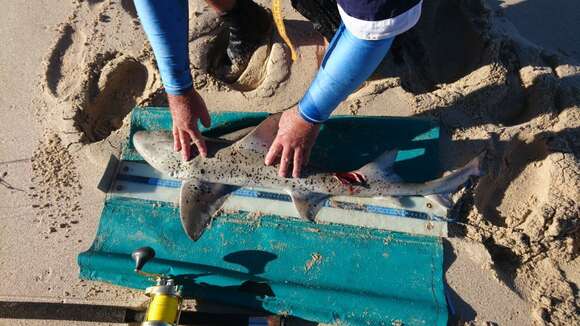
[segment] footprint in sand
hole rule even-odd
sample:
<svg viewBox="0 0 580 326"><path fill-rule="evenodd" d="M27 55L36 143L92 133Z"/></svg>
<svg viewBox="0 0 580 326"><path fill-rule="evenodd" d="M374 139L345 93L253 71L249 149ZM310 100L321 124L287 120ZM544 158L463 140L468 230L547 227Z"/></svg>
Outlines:
<svg viewBox="0 0 580 326"><path fill-rule="evenodd" d="M228 35L217 14L206 5L190 5L189 43L190 59L197 88L202 88L201 95L209 94L212 90L212 85L219 85L213 90L230 92L231 102L216 102L217 105L226 106L231 109L244 109L259 104L272 102L264 99L274 97L287 97L287 102L296 102L307 86L309 81L314 75L318 68L316 58L317 52L323 44L323 38L313 31L312 26L291 20L286 22L286 28L292 40L298 47L299 57L295 62L291 62L289 50L279 37L273 24L266 41L254 53L247 67L238 79L233 83L226 83L219 80L216 76L216 72L223 64L226 51ZM292 89L291 94L280 94L279 89L283 83L287 89ZM280 103L278 110L285 108L288 104ZM254 103L249 103L248 98L253 99ZM210 98L209 105L213 104ZM237 92L240 96L234 95Z"/></svg>
<svg viewBox="0 0 580 326"><path fill-rule="evenodd" d="M112 131L119 129L122 125L125 117L136 105L140 96L144 93L151 79L149 69L133 57L126 55L121 55L107 62L99 73L98 79L98 83L93 87L93 91L89 93L89 99L88 104L82 112L83 119L78 121L81 128L88 142L93 142L101 140L109 136Z"/></svg>
<svg viewBox="0 0 580 326"><path fill-rule="evenodd" d="M579 210L577 202L578 196L578 186L580 179L575 171L577 164L571 151L578 132L573 128L565 128L558 131L545 131L535 134L524 131L505 139L504 143L498 145L498 153L501 153L496 162L496 166L490 166L488 175L481 179L475 190L475 204L488 221L498 227L516 231L531 243L537 244L549 238L552 248L563 247L562 255L573 250L572 242L565 242L566 236L575 231L575 225ZM515 248L521 246L516 242ZM529 246L524 243L523 247Z"/></svg>
<svg viewBox="0 0 580 326"><path fill-rule="evenodd" d="M55 97L64 97L71 94L73 88L79 84L79 78L69 78L72 76L80 77L77 70L79 64L83 58L82 48L85 43L86 39L85 35L81 32L76 30L72 25L66 24L60 28L60 36L51 50L47 62L46 72L45 73L46 85L50 94Z"/></svg>
<svg viewBox="0 0 580 326"><path fill-rule="evenodd" d="M149 54L145 52L146 43L144 36L135 23L136 14L132 1L123 1L119 3L99 1L78 3L73 16L60 27L58 36L47 57L44 84L46 105L53 114L42 116L49 117L45 122L57 129L65 144L80 143L81 145L96 142L107 138L112 132L123 126L123 118L142 100L160 88L160 81ZM133 36L129 42L121 41L115 36L119 33L127 33ZM77 16L85 17L85 20L75 20Z"/></svg>
<svg viewBox="0 0 580 326"><path fill-rule="evenodd" d="M201 9L194 9L190 14L190 31L189 35L190 43L190 58L192 66L201 72L216 76L216 71L224 65L228 37L227 32L214 10L205 7ZM234 83L225 83L229 88L240 91L247 92L258 89L262 84L278 84L288 77L290 61L285 52L284 46L273 42L276 29L272 26L270 33L262 46L255 51L246 69ZM276 61L281 68L273 73L269 66L271 61Z"/></svg>
<svg viewBox="0 0 580 326"><path fill-rule="evenodd" d="M47 104L51 111L57 113L49 122L59 128L64 142L85 144L97 142L106 138L114 131L123 126L123 120L133 107L148 99L153 94L162 94L162 88L152 53L141 29L136 22L136 13L131 0L114 3L94 1L78 4L78 15L84 15L90 19L83 21L71 20L64 24L54 46L50 51L44 80ZM216 13L205 4L190 2L190 55L195 86L202 95L212 110L263 110L270 107L272 111L279 111L296 103L307 88L309 79L313 77L318 67L315 58L323 38L316 35L310 25L288 22L287 28L290 35L299 47L300 58L292 64L289 51L277 35L274 26L268 41L255 52L247 68L236 82L227 84L212 76L217 58L225 55L224 29ZM132 35L132 39L127 41L119 39L117 35L122 32ZM106 16L110 21L101 21Z"/></svg>
<svg viewBox="0 0 580 326"><path fill-rule="evenodd" d="M504 145L502 163L487 176L482 178L477 188L477 205L493 224L500 226L515 227L525 222L532 214L541 213L537 211L548 200L551 170L551 162L545 158L550 154L543 139L522 139L516 137Z"/></svg>
<svg viewBox="0 0 580 326"><path fill-rule="evenodd" d="M111 52L94 55L90 63L85 63L79 59L83 56L79 44L85 43L80 39L74 40L72 28L66 27L55 48L69 47L67 51L52 51L46 74L46 85L50 94L56 101L55 110L62 112L62 120L56 122L66 134L76 131L81 133L80 139L81 143L91 143L104 139L123 125L123 119L139 101L155 88L156 75L151 68L128 55Z"/></svg>

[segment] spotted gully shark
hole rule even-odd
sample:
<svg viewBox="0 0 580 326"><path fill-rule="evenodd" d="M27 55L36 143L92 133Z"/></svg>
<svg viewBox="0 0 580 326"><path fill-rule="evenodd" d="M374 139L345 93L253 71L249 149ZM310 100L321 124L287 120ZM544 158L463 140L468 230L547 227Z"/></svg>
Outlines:
<svg viewBox="0 0 580 326"><path fill-rule="evenodd" d="M139 131L133 137L133 142L136 149L151 166L173 178L183 180L180 195L180 216L184 228L190 239L197 240L230 194L240 187L255 187L286 191L289 194L300 216L305 219L314 220L318 211L330 196L386 197L387 196L424 196L454 193L472 177L481 175L482 154L472 160L463 167L440 178L422 183L406 183L394 173L393 168L397 151L387 151L371 162L354 171L338 173L310 167L303 169L303 178L285 178L278 176L276 167L264 166L264 158L277 133L280 114L273 114L236 142L213 139L205 139L209 150L207 159L198 155L189 161L183 161L180 154L174 151L172 133L165 131Z"/></svg>

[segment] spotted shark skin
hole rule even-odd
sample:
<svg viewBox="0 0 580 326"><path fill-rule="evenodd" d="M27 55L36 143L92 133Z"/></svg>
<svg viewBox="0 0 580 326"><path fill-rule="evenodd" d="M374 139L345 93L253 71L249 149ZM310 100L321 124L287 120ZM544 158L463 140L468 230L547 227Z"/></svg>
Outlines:
<svg viewBox="0 0 580 326"><path fill-rule="evenodd" d="M235 142L220 140L206 139L209 157L205 158L198 155L189 161L183 161L180 154L174 151L171 131L138 131L133 137L133 144L142 157L154 168L174 178L182 180L180 203L180 215L184 229L192 240L197 240L211 221L212 217L219 209L230 193L241 187L255 187L286 191L289 194L300 216L305 219L314 220L317 213L326 199L332 196L384 197L389 196L429 196L454 193L472 177L483 175L481 167L484 153L475 158L463 167L440 178L422 183L405 183L393 171L397 150L387 151L371 162L357 170L345 173L337 173L306 167L301 178L283 178L277 175L277 168L264 165L264 158L277 133L280 114L272 114L243 138Z"/></svg>

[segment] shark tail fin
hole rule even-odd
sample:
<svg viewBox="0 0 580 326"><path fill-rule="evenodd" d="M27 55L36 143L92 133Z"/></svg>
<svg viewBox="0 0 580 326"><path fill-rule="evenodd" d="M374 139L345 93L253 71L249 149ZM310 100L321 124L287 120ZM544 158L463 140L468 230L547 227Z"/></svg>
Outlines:
<svg viewBox="0 0 580 326"><path fill-rule="evenodd" d="M180 216L183 228L190 239L197 241L201 236L210 223L214 215L221 207L231 192L235 191L239 187L222 184L210 183L197 180L190 180L183 183L181 188L180 203Z"/></svg>
<svg viewBox="0 0 580 326"><path fill-rule="evenodd" d="M455 203L452 198L453 194L456 192L458 187L467 184L472 177L482 177L485 173L484 169L485 158L487 154L485 150L471 160L463 167L442 178L447 178L453 181L453 177L457 177L460 182L450 182L451 185L458 184L449 189L441 188L445 189L438 193L429 194L424 196L425 197L434 203L439 205L447 209L451 209Z"/></svg>
<svg viewBox="0 0 580 326"><path fill-rule="evenodd" d="M427 195L438 194L442 196L448 196L467 184L474 178L480 177L485 174L485 163L486 151L484 151L462 167L446 174L441 178L429 181L424 184L426 187L421 193L423 196ZM443 199L432 197L436 199Z"/></svg>
<svg viewBox="0 0 580 326"><path fill-rule="evenodd" d="M485 161L487 154L487 150L484 150L477 156L470 161L468 163L466 166L469 170L472 176L477 176L477 177L485 175L485 166L484 168Z"/></svg>

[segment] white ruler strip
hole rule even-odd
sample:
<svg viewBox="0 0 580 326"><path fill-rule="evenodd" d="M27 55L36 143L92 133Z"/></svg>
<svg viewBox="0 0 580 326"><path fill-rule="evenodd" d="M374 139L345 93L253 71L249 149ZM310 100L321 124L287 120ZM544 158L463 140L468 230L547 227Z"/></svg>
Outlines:
<svg viewBox="0 0 580 326"><path fill-rule="evenodd" d="M327 201L317 214L316 221L320 223L334 223L417 234L443 237L447 236L447 209L424 197L416 196L408 197L364 198L344 196L336 196ZM178 205L181 181L170 178L160 173L145 163L122 161L110 193L115 196L173 203ZM300 218L288 195L283 192L263 189L242 188L233 193L226 201L223 207L227 211L248 211L256 215L267 214L273 214L285 217Z"/></svg>

